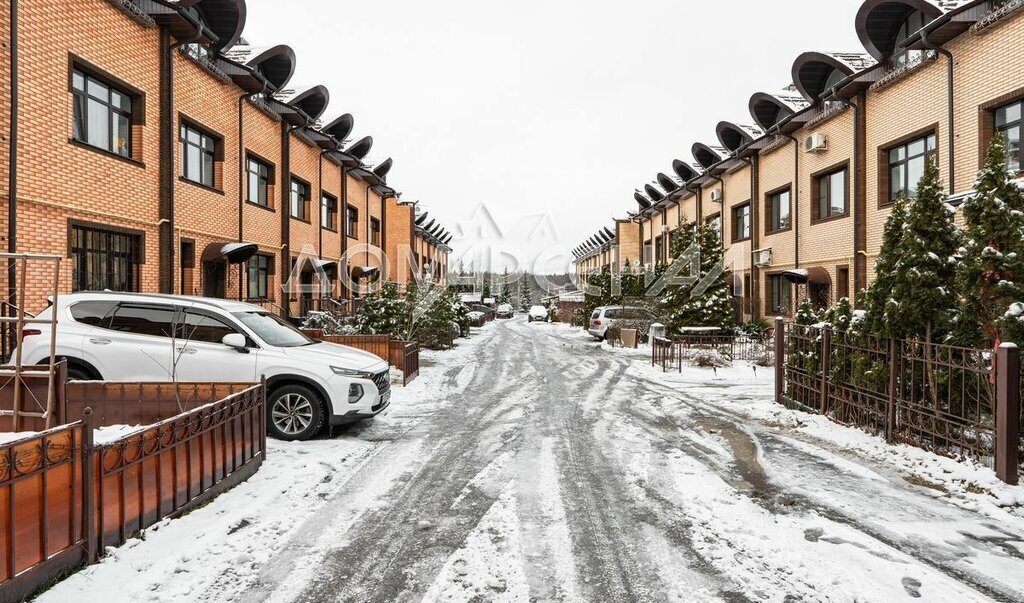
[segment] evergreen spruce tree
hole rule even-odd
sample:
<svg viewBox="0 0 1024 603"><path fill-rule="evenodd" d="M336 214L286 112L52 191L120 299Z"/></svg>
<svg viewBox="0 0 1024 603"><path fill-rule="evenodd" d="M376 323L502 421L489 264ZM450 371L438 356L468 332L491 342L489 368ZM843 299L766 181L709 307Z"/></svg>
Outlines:
<svg viewBox="0 0 1024 603"><path fill-rule="evenodd" d="M1024 300L1024 196L1012 180L1006 165L1006 143L1003 135L996 135L989 150L985 163L976 180L974 194L966 200L962 208L965 224L965 239L957 272L957 286L962 295L953 338L959 343L972 346L1010 341L1024 344L1024 325L1019 318L1016 304Z"/></svg>
<svg viewBox="0 0 1024 603"><path fill-rule="evenodd" d="M794 320L796 325L809 327L819 324L820 319L817 313L814 309L810 299L806 297L800 301Z"/></svg>
<svg viewBox="0 0 1024 603"><path fill-rule="evenodd" d="M685 262L687 273L689 263L686 258L679 259L694 242L700 250L699 274L695 275L685 273L679 276L697 276L698 282L694 285L676 285L668 287L659 305L659 312L668 322L669 330L676 331L683 327L701 326L708 327L719 327L729 331L733 326L733 318L728 273L724 271L707 282L710 274L721 267L723 252L718 231L708 223L701 225L694 234L688 226L680 226L673 235L673 257L677 258L675 262Z"/></svg>
<svg viewBox="0 0 1024 603"><path fill-rule="evenodd" d="M913 338L934 341L949 328L957 305L955 282L956 270L956 256L959 245L959 233L953 223L953 209L947 202L935 161L931 158L925 162L924 174L918 185L917 196L910 202L904 233L895 264L891 294L892 302L885 312L890 329L896 337Z"/></svg>
<svg viewBox="0 0 1024 603"><path fill-rule="evenodd" d="M358 333L365 334L386 334L401 338L405 337L409 330L411 317L410 296L415 297L415 291L414 286L410 286L410 291L404 299L399 294L397 284L388 282L384 284L378 292L368 295L364 300L355 321L355 327Z"/></svg>
<svg viewBox="0 0 1024 603"><path fill-rule="evenodd" d="M864 293L862 307L865 311L862 331L877 337L893 337L894 333L886 316L895 279L895 268L900 250L907 218L907 199L902 195L895 201L884 227L882 243L875 267L876 278Z"/></svg>

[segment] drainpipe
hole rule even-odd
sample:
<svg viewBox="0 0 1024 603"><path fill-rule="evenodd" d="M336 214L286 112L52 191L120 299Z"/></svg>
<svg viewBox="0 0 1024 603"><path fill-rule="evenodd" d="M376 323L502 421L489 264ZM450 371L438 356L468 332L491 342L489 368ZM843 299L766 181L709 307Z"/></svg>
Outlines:
<svg viewBox="0 0 1024 603"><path fill-rule="evenodd" d="M247 163L244 148L244 126L243 111L244 103L251 100L257 96L266 92L267 88L267 81L254 73L258 77L263 81L263 89L259 92L240 95L238 99L238 147L239 165L238 188L238 243L243 242L243 218L245 195L245 178L247 171ZM238 289L239 301L244 299L243 277L245 269L244 264L239 264L239 276Z"/></svg>
<svg viewBox="0 0 1024 603"><path fill-rule="evenodd" d="M282 275L286 269L291 274L290 224L291 216L291 181L290 140L293 133L308 126L310 121L306 116L304 125L288 127L282 126L282 164L284 168L283 173L285 180L282 192L282 263ZM287 291L282 308L285 318L291 318L290 296L292 291Z"/></svg>
<svg viewBox="0 0 1024 603"><path fill-rule="evenodd" d="M799 218L800 196L800 184L799 169L800 145L798 140L794 137L781 131L777 124L773 129L775 133L793 142L794 146L794 175L792 204L791 208L793 224L794 240L794 268L800 268L800 223Z"/></svg>
<svg viewBox="0 0 1024 603"><path fill-rule="evenodd" d="M861 135L862 105L852 99L844 101L838 97L838 85L830 90L829 100L847 103L854 111L853 156L852 174L850 174L852 207L851 212L854 222L853 275L854 293L866 285L866 263L862 266L862 258L866 248L866 206L860 202L862 192L859 180L861 162L862 146Z"/></svg>
<svg viewBox="0 0 1024 603"><path fill-rule="evenodd" d="M760 232L758 226L761 204L758 193L759 185L759 163L756 154L751 157L739 159L751 167L750 179L751 251L745 256L750 260L752 251L760 247ZM758 271L751 261L750 269L751 291L744 291L746 296L760 291L759 284ZM751 315L753 319L760 319L760 302L756 295L751 298Z"/></svg>
<svg viewBox="0 0 1024 603"><path fill-rule="evenodd" d="M947 61L947 87L948 159L949 164L948 185L950 195L955 192L955 155L954 144L955 140L954 129L954 61L952 53L946 49L936 45L929 41L927 31L922 30L920 38L922 43L925 48L943 55Z"/></svg>
<svg viewBox="0 0 1024 603"><path fill-rule="evenodd" d="M339 275L343 269L346 273L346 278L343 280L339 277L339 288L350 280L351 274L348 270L349 260L347 256L348 246L348 198L347 194L348 190L348 169L343 163L340 168L341 176L341 193L342 199L339 203L339 213L342 223L339 228L341 235L341 256L342 260L339 264ZM347 299L352 298L351 291L347 291L347 295L342 295Z"/></svg>
<svg viewBox="0 0 1024 603"><path fill-rule="evenodd" d="M160 218L167 221L163 223L164 237L167 243L165 273L161 288L168 293L174 293L176 261L175 220L174 143L174 51L185 45L199 42L204 34L204 24L199 20L189 21L196 28L195 35L188 39L175 42L167 45L163 58L166 62L163 73L166 96L162 104L163 120L162 151L161 158L164 175L165 195L164 214ZM168 42L170 34L164 29L163 34Z"/></svg>
<svg viewBox="0 0 1024 603"><path fill-rule="evenodd" d="M725 212L725 186L724 181L720 177L713 174L707 173L706 175L714 181L716 181L722 185L722 201L720 202L721 208L719 213L720 217L719 223L720 229L720 242L724 250L725 240L724 236Z"/></svg>
<svg viewBox="0 0 1024 603"><path fill-rule="evenodd" d="M17 179L18 141L19 91L19 78L18 67L19 51L18 32L19 0L11 0L10 9L10 85L11 94L8 181L8 230L7 253L17 253L17 208L18 184ZM16 261L10 257L7 264L8 276L8 304L5 308L5 315L13 315L11 306L16 303L17 289L15 280L16 272Z"/></svg>

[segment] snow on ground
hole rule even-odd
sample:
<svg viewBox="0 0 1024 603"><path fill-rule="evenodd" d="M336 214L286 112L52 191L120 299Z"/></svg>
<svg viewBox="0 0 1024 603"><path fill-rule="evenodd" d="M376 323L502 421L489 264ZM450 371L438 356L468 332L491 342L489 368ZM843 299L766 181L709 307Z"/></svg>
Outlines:
<svg viewBox="0 0 1024 603"><path fill-rule="evenodd" d="M266 460L254 476L205 506L181 518L161 521L119 548L110 547L100 563L84 569L40 595L40 603L85 600L187 601L197 593L216 592L218 600L229 600L245 590L258 571L317 510L323 502L345 490L350 478L372 460L389 439L414 425L418 417L432 411L452 388L457 388L472 375L471 365L453 384L445 383L445 367L471 358L481 337L460 340L455 350L421 352L421 375L406 387L393 387L391 408L368 424L310 442L283 442L268 438ZM118 426L97 430L97 438L116 439L138 428Z"/></svg>

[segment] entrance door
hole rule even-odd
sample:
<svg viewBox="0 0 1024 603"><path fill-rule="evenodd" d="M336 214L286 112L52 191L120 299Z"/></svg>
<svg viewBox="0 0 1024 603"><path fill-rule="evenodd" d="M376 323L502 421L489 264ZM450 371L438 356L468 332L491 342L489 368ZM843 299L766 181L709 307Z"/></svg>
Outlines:
<svg viewBox="0 0 1024 603"><path fill-rule="evenodd" d="M819 310L828 307L830 303L830 285L826 283L809 283L808 287L810 291L811 301L814 308Z"/></svg>
<svg viewBox="0 0 1024 603"><path fill-rule="evenodd" d="M226 262L222 261L211 262L209 261L203 261L203 293L204 297L221 298L226 298L226 285L227 269Z"/></svg>
<svg viewBox="0 0 1024 603"><path fill-rule="evenodd" d="M303 317L311 310L313 310L313 273L308 271L304 271L300 273L301 294L300 312Z"/></svg>

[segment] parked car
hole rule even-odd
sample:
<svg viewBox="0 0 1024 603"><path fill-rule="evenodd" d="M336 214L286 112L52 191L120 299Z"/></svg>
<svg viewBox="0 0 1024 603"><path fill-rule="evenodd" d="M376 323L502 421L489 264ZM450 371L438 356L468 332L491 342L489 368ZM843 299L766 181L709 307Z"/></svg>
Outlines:
<svg viewBox="0 0 1024 603"><path fill-rule="evenodd" d="M512 304L500 304L496 310L496 318L501 319L509 319L513 318L514 314L514 310Z"/></svg>
<svg viewBox="0 0 1024 603"><path fill-rule="evenodd" d="M599 340L606 339L609 327L622 328L636 328L642 340L647 337L651 324L658 320L657 316L649 310L639 307L619 306L597 307L591 316L588 328L588 333Z"/></svg>
<svg viewBox="0 0 1024 603"><path fill-rule="evenodd" d="M42 319L57 311L56 357L67 361L69 379L126 382L255 382L267 376L267 433L283 440L305 440L319 433L325 424L336 426L370 418L386 409L391 399L389 365L375 355L349 347L317 341L302 333L284 319L260 307L230 300L179 296L103 292L60 295L57 306L41 312ZM49 352L49 324L39 324L25 332L23 357L27 363L45 362Z"/></svg>
<svg viewBox="0 0 1024 603"><path fill-rule="evenodd" d="M483 326L486 320L486 315L484 312L476 311L471 311L467 313L467 318L469 319L471 326L479 327Z"/></svg>
<svg viewBox="0 0 1024 603"><path fill-rule="evenodd" d="M541 305L533 305L528 312L528 322L541 321L546 322L550 321L548 310L547 308Z"/></svg>

